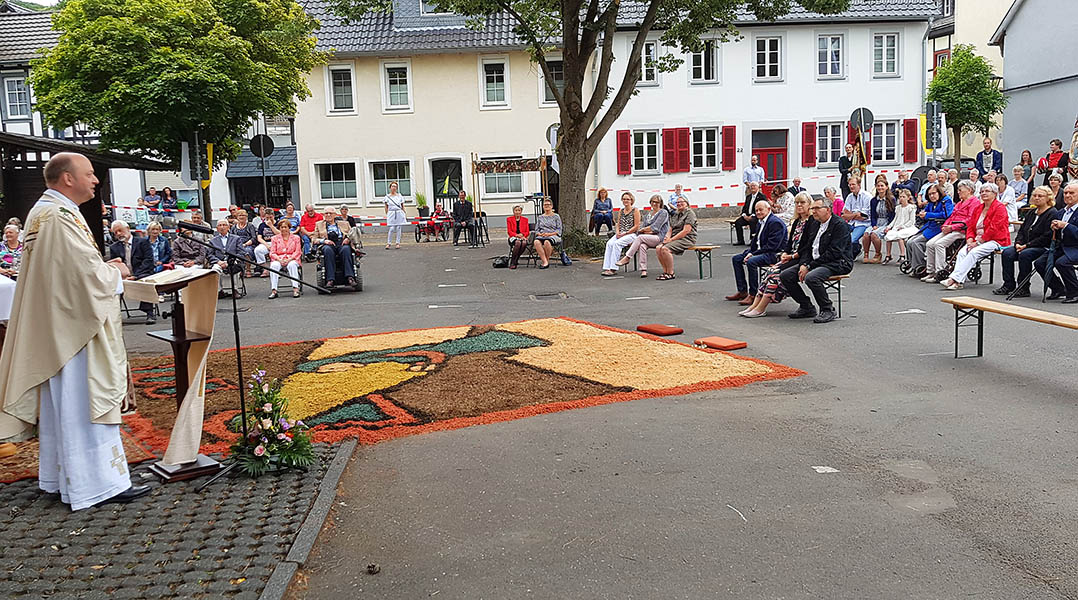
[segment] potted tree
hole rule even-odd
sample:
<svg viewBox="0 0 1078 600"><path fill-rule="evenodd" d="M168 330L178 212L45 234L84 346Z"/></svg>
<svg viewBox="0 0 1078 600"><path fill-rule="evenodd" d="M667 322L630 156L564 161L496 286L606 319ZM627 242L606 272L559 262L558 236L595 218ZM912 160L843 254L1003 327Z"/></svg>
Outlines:
<svg viewBox="0 0 1078 600"><path fill-rule="evenodd" d="M430 211L425 195L417 192L415 195L416 204L419 215L421 218L425 218L429 217Z"/></svg>

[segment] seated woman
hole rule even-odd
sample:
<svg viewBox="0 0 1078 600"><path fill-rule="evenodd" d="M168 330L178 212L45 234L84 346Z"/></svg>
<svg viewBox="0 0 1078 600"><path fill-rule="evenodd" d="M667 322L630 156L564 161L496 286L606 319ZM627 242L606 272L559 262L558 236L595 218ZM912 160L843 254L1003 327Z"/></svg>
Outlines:
<svg viewBox="0 0 1078 600"><path fill-rule="evenodd" d="M825 198L825 203L830 206L831 206L832 212L835 216L841 216L844 206L844 200L838 197L838 191L832 186L826 186L823 191Z"/></svg>
<svg viewBox="0 0 1078 600"><path fill-rule="evenodd" d="M545 269L549 267L549 261L556 248L561 247L562 223L560 216L554 212L552 200L544 199L543 204L543 212L538 218L536 226L536 238L534 242L534 248L541 262L540 269Z"/></svg>
<svg viewBox="0 0 1078 600"><path fill-rule="evenodd" d="M894 217L884 230L884 238L886 242L886 256L883 261L883 265L892 261L892 245L897 241L899 246L900 262L905 259L906 251L906 239L917 233L918 229L915 224L917 206L912 197L912 193L907 188L899 188L898 197L899 204L895 210Z"/></svg>
<svg viewBox="0 0 1078 600"><path fill-rule="evenodd" d="M3 233L3 241L0 245L0 274L16 280L21 262L21 256L23 252L23 244L19 241L20 231L18 225L10 224L5 226Z"/></svg>
<svg viewBox="0 0 1078 600"><path fill-rule="evenodd" d="M647 248L655 248L664 240L669 228L669 212L663 207L663 200L660 195L656 194L649 199L650 209L646 214L642 214L640 228L636 237L623 258L616 263L618 267L626 265L634 254L638 256L641 278L647 278Z"/></svg>
<svg viewBox="0 0 1078 600"><path fill-rule="evenodd" d="M260 264L261 277L269 277L268 271L263 270L263 267L268 264L268 260L272 238L278 233L274 224L277 220L271 208L265 207L262 213L262 223L258 225L256 230L257 234L257 244L254 249L255 261Z"/></svg>
<svg viewBox="0 0 1078 600"><path fill-rule="evenodd" d="M1002 172L995 177L995 182L1000 191L998 201L1007 209L1009 221L1012 223L1018 221L1018 206L1014 189L1009 186L1007 177ZM1014 231L1013 225L1010 231Z"/></svg>
<svg viewBox="0 0 1078 600"><path fill-rule="evenodd" d="M869 219L870 224L861 239L862 249L864 255L863 263L879 264L882 260L882 242L887 224L894 219L896 211L896 201L895 196L889 186L885 175L879 174L875 181L875 194L870 202ZM869 257L870 247L875 249L876 255L873 259Z"/></svg>
<svg viewBox="0 0 1078 600"><path fill-rule="evenodd" d="M154 273L159 272L165 269L166 265L172 263L172 255L171 246L166 237L162 235L162 228L159 222L154 221L149 223L147 231L150 244L152 250L154 265Z"/></svg>
<svg viewBox="0 0 1078 600"><path fill-rule="evenodd" d="M806 192L801 192L794 199L794 220L790 228L785 251L781 255L778 263L761 271L759 289L752 304L738 314L745 317L754 318L765 316L767 307L772 303L778 303L787 295L779 277L782 271L791 268L799 268L800 264L799 258L803 253L812 251L812 245L819 227L819 221L810 216L810 208L813 198Z"/></svg>
<svg viewBox="0 0 1078 600"><path fill-rule="evenodd" d="M608 191L604 188L600 188L597 194L589 222L589 234L593 230L597 236L600 232L601 225L606 224L609 230L613 230L614 226L613 217L613 207L612 202L608 197Z"/></svg>
<svg viewBox="0 0 1078 600"><path fill-rule="evenodd" d="M174 263L178 266L189 268L205 268L207 264L207 249L202 245L193 239L196 233L186 229L180 231L176 238L173 240L171 249Z"/></svg>
<svg viewBox="0 0 1078 600"><path fill-rule="evenodd" d="M315 245L320 247L325 277L325 287L332 288L339 283L354 287L358 284L353 275L355 271L354 262L355 258L349 237L351 232L351 228L346 218L340 217L332 207L327 207L323 214L324 218L316 223L313 241Z"/></svg>
<svg viewBox="0 0 1078 600"><path fill-rule="evenodd" d="M927 188L924 195L927 202L923 208L918 214L919 218L925 219L925 223L920 232L908 238L906 244L909 263L909 276L920 279L926 272L926 257L927 241L941 233L942 222L952 214L954 206L950 196L945 195L943 184L937 184Z"/></svg>
<svg viewBox="0 0 1078 600"><path fill-rule="evenodd" d="M1010 225L1006 209L997 199L999 193L997 185L985 182L981 187L980 194L981 204L975 208L970 222L974 225L966 229L966 245L959 252L953 269L949 277L940 282L944 289L952 291L961 289L970 271L979 261L998 249L1010 245Z"/></svg>
<svg viewBox="0 0 1078 600"><path fill-rule="evenodd" d="M522 206L518 205L513 207L513 215L507 218L507 225L508 241L511 251L509 269L517 269L519 258L523 253L527 245L527 241L530 235L529 222L527 218L522 216L523 211Z"/></svg>
<svg viewBox="0 0 1078 600"><path fill-rule="evenodd" d="M640 225L640 211L633 207L635 198L632 193L627 191L622 194L621 199L623 206L618 219L615 235L608 240L606 245L602 275L607 276L616 275L618 267L617 263L621 258L622 250L633 243L636 238Z"/></svg>
<svg viewBox="0 0 1078 600"><path fill-rule="evenodd" d="M269 257L271 261L270 266L272 270L269 275L271 292L267 298L272 299L278 298L278 284L280 276L275 272L285 267L291 277L298 279L300 262L302 255L302 246L299 236L291 231L291 221L287 216L278 221L278 233L271 238ZM292 281L293 297L300 297L300 283Z"/></svg>
<svg viewBox="0 0 1078 600"><path fill-rule="evenodd" d="M1052 235L1051 222L1058 218L1050 188L1042 185L1033 189L1030 200L1030 205L1034 210L1027 211L1022 225L1016 235L1013 246L1004 248L1001 258L1003 285L992 293L998 295L1008 295L1017 290L1014 297L1030 297L1030 287L1028 277L1032 273L1035 261L1047 252L1051 242ZM1016 280L1014 264L1018 262L1019 266Z"/></svg>
<svg viewBox="0 0 1078 600"><path fill-rule="evenodd" d="M772 213L779 217L787 227L791 224L794 219L794 196L788 192L786 186L782 184L776 184L771 191L771 209Z"/></svg>
<svg viewBox="0 0 1078 600"><path fill-rule="evenodd" d="M426 224L426 236L425 241L431 242L437 240L442 230L447 227L451 217L440 202L436 202L432 213Z"/></svg>

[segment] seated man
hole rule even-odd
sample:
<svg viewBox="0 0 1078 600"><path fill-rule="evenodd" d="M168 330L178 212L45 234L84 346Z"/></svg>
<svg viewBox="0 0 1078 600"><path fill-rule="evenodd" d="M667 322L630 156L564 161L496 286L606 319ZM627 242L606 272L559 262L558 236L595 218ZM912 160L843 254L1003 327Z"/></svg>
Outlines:
<svg viewBox="0 0 1078 600"><path fill-rule="evenodd" d="M862 249L860 239L870 227L871 197L867 192L862 189L862 183L859 177L851 176L848 181L850 192L845 199L844 208L841 216L849 226L851 233L850 259L855 259Z"/></svg>
<svg viewBox="0 0 1078 600"><path fill-rule="evenodd" d="M426 235L426 241L436 241L444 228L448 226L448 222L450 218L448 213L440 202L436 202L433 211L428 220L424 225L424 232Z"/></svg>
<svg viewBox="0 0 1078 600"><path fill-rule="evenodd" d="M181 229L178 235L172 242L172 248L173 260L177 266L188 268L202 268L206 266L206 248L192 239L195 232L185 229Z"/></svg>
<svg viewBox="0 0 1078 600"><path fill-rule="evenodd" d="M1047 252L1051 242L1052 235L1051 222L1057 219L1057 215L1050 189L1042 186L1034 189L1029 203L1035 210L1028 211L1012 245L1003 249L1001 260L1003 283L1001 287L992 292L997 295L1008 295L1014 292L1014 297L1030 297L1029 277L1032 273L1034 262ZM1015 263L1019 264L1017 280L1015 274Z"/></svg>
<svg viewBox="0 0 1078 600"><path fill-rule="evenodd" d="M453 246L458 245L459 236L462 229L466 228L474 246L476 240L474 207L471 202L467 200L467 196L465 191L461 190L458 198L454 203L452 209L453 233Z"/></svg>
<svg viewBox="0 0 1078 600"><path fill-rule="evenodd" d="M120 220L115 220L112 224L110 229L115 240L109 249L111 259L120 258L132 273L128 279L139 279L151 275L155 272L155 268L152 249L147 238L132 236L128 224ZM146 324L152 324L156 322L153 304L141 301L138 308L146 314Z"/></svg>
<svg viewBox="0 0 1078 600"><path fill-rule="evenodd" d="M766 201L766 197L760 192L760 186L758 182L752 181L747 184L748 190L742 209L742 213L734 223L735 232L737 241L734 245L745 245L744 239L743 228L751 225L754 208L757 202Z"/></svg>
<svg viewBox="0 0 1078 600"><path fill-rule="evenodd" d="M848 274L852 271L853 263L848 251L851 244L850 228L842 218L833 216L830 208L821 200L814 200L811 206L813 216L820 224L816 234L811 243L811 250L799 258L800 265L798 269L789 268L781 272L780 279L789 296L799 304L799 309L787 316L793 319L814 318L814 323L825 323L835 320L836 314L824 283L832 276ZM809 287L819 307L819 314L800 284L802 282Z"/></svg>
<svg viewBox="0 0 1078 600"><path fill-rule="evenodd" d="M786 228L782 220L771 211L771 205L767 202L761 201L756 204L755 209L756 220L754 224L749 249L740 254L734 256L732 260L737 292L724 298L730 301L739 301L743 305L752 305L758 289L760 267L772 265L778 262L778 254L786 243ZM746 282L746 270L749 276Z"/></svg>
<svg viewBox="0 0 1078 600"><path fill-rule="evenodd" d="M922 282L935 283L941 279L938 275L946 264L946 251L955 243L966 238L967 228L975 211L982 203L980 199L974 192L974 187L969 181L963 180L958 183L958 193L960 200L954 207L952 212L942 225L940 233L927 241L925 248L926 272Z"/></svg>
<svg viewBox="0 0 1078 600"><path fill-rule="evenodd" d="M1058 210L1057 219L1051 222L1051 227L1057 237L1054 259L1054 271L1048 279L1052 293L1047 299L1064 298L1063 303L1070 304L1078 304L1078 277L1075 273L1075 267L1078 263L1078 183L1070 183L1064 189L1064 207ZM1049 256L1046 254L1038 259L1035 264L1042 277L1046 277L1047 263Z"/></svg>
<svg viewBox="0 0 1078 600"><path fill-rule="evenodd" d="M899 170L897 179L891 186L891 190L895 197L898 198L899 189L908 189L912 195L916 195L919 191L914 181L910 179L910 171L902 169L904 170Z"/></svg>
<svg viewBox="0 0 1078 600"><path fill-rule="evenodd" d="M220 274L226 274L228 267L228 257L226 253L241 254L240 241L239 237L230 233L231 227L229 222L226 218L218 220L216 228L218 234L208 242L214 249L207 252L207 260L211 269ZM231 271L233 273L239 273L243 271L243 264L237 261ZM234 295L239 293L234 290Z"/></svg>
<svg viewBox="0 0 1078 600"><path fill-rule="evenodd" d="M349 235L352 229L347 220L338 216L335 210L331 207L327 207L324 211L324 219L317 223L313 240L314 244L320 245L325 275L325 287L333 289L338 279L346 281L348 286L356 287L357 282L354 276L354 256Z"/></svg>
<svg viewBox="0 0 1078 600"><path fill-rule="evenodd" d="M656 247L656 253L664 272L656 280L665 281L675 279L673 255L680 255L695 244L697 236L697 218L695 212L688 207L688 200L683 196L677 200L677 209L670 218L670 227L662 243Z"/></svg>
<svg viewBox="0 0 1078 600"><path fill-rule="evenodd" d="M793 177L792 184L786 191L790 193L791 195L796 197L797 194L807 191L805 187L802 186L802 179L799 177Z"/></svg>
<svg viewBox="0 0 1078 600"><path fill-rule="evenodd" d="M302 243L302 250L305 257L309 257L312 254L311 249L311 240L318 222L322 220L323 216L317 212L313 204L307 204L304 212L300 219L298 232Z"/></svg>

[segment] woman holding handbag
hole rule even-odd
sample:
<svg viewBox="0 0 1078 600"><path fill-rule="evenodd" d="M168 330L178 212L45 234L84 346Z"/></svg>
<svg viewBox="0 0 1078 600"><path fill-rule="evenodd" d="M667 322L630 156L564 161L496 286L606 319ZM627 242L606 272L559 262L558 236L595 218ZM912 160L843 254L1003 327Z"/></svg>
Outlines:
<svg viewBox="0 0 1078 600"><path fill-rule="evenodd" d="M390 249L391 243L394 233L396 234L396 239L395 248L399 250L400 246L402 228L407 223L407 219L404 209L405 198L399 194L398 182L394 181L389 183L389 192L384 199L384 207L388 229L386 249Z"/></svg>

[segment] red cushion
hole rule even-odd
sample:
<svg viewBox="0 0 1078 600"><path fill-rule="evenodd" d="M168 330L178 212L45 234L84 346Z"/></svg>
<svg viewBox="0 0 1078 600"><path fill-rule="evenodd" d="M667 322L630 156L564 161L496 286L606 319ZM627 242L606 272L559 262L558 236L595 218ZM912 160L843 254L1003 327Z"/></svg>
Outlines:
<svg viewBox="0 0 1078 600"><path fill-rule="evenodd" d="M748 347L746 342L715 336L711 336L694 340L694 345L700 345L715 349L726 350L734 350Z"/></svg>
<svg viewBox="0 0 1078 600"><path fill-rule="evenodd" d="M660 324L645 324L637 327L637 330L643 332L659 336L666 336L677 335L683 333L683 329L681 328Z"/></svg>

